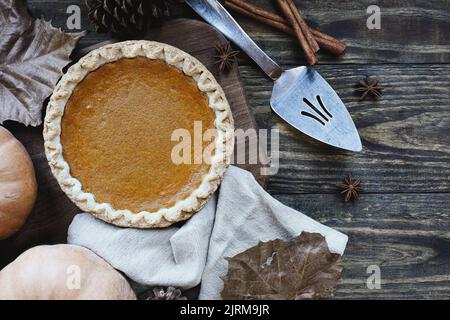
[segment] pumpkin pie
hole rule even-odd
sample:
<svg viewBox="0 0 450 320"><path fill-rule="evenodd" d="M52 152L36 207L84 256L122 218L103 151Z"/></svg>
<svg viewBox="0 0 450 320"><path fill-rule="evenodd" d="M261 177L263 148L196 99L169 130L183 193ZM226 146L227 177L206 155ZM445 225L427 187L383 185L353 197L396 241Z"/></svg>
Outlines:
<svg viewBox="0 0 450 320"><path fill-rule="evenodd" d="M45 151L52 171L62 189L79 208L105 221L119 226L145 228L165 227L190 217L204 205L217 188L229 164L233 146L233 121L229 105L222 89L209 71L197 60L185 52L166 44L147 41L127 41L101 47L91 52L70 68L57 85L48 103L44 126Z"/></svg>

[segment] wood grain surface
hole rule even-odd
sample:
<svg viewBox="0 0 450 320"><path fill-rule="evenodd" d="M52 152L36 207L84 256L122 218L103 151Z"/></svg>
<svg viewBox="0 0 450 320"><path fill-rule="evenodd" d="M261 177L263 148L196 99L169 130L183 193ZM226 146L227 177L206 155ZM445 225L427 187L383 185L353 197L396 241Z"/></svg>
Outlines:
<svg viewBox="0 0 450 320"><path fill-rule="evenodd" d="M276 198L320 221L349 235L349 243L344 258L344 276L337 293L337 299L447 299L450 295L450 37L450 4L448 0L415 1L411 0L339 0L295 0L309 22L323 31L345 40L348 45L346 54L338 58L319 52L317 70L332 84L348 107L361 134L364 150L358 154L342 152L314 142L293 130L269 110L271 83L257 67L244 55L240 55L239 68L250 106L260 128L280 128L280 171L269 179L268 189ZM235 15L238 21L263 49L286 68L305 63L301 50L293 38L241 16ZM82 29L93 29L82 1L28 0L32 13L52 18L55 25L65 28L66 10L68 4L79 3L83 16ZM343 203L336 186L350 170L363 180L364 192L357 203ZM384 96L380 101L368 100L361 103L354 92L355 83L369 74L379 79L384 88ZM381 30L370 30L366 28L367 6L377 4L381 10ZM366 284L368 276L367 268L372 265L379 266L381 271L381 289L370 290ZM81 46L92 45L109 37L92 33L82 40ZM248 0L268 10L277 10L272 0ZM175 10L175 16L196 17L187 7L181 6ZM38 239L40 235L37 229L33 236Z"/></svg>

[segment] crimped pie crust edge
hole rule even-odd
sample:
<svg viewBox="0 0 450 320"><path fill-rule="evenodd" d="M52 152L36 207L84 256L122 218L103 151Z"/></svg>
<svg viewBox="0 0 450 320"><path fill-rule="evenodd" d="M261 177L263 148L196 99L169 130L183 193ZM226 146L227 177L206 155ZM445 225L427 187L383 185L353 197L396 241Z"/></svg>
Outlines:
<svg viewBox="0 0 450 320"><path fill-rule="evenodd" d="M62 189L75 204L82 210L92 214L98 218L115 225L125 227L148 228L166 227L176 222L188 219L203 207L218 187L229 165L234 146L234 124L230 107L222 89L208 69L196 59L182 50L169 45L152 41L127 41L106 45L92 51L68 69L57 85L48 103L43 130L45 152L52 172ZM209 172L203 179L199 187L192 192L189 197L180 201L170 208L162 208L155 212L143 211L136 214L128 210L117 210L107 203L97 203L93 194L84 192L79 180L71 176L70 167L63 157L62 153L63 147L60 140L61 124L66 104L75 88L84 78L88 74L105 64L125 58L131 58L139 56L163 60L169 65L178 69L196 81L199 89L207 95L209 102L209 107L215 111L215 125L218 134L215 147L216 151L212 158Z"/></svg>

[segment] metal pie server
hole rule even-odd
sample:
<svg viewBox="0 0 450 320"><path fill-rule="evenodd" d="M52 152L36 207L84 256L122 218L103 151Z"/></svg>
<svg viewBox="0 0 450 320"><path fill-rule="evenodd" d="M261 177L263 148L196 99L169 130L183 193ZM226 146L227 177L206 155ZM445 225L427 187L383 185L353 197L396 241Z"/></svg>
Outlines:
<svg viewBox="0 0 450 320"><path fill-rule="evenodd" d="M361 141L354 123L345 106L337 94L325 80L314 69L303 66L285 71L257 46L222 5L216 0L185 0L201 17L220 31L242 49L249 57L253 59L266 74L275 81L270 103L274 112L291 125L308 136L327 144L350 151L362 151Z"/></svg>

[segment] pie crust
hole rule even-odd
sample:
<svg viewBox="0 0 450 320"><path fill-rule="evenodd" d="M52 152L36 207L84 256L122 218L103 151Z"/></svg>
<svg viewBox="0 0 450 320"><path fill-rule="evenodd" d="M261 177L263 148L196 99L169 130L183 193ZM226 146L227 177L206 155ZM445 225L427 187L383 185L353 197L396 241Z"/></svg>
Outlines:
<svg viewBox="0 0 450 320"><path fill-rule="evenodd" d="M109 223L124 227L148 228L165 227L179 221L186 220L203 207L219 185L230 162L234 141L234 129L233 120L229 104L222 89L213 76L204 65L188 54L170 45L149 41L126 41L104 46L89 53L68 69L57 85L48 103L43 129L45 152L52 172L62 189L79 208ZM110 203L97 203L95 195L84 191L81 182L70 174L70 164L63 158L63 146L61 142L61 126L65 108L77 85L90 73L104 65L124 58L145 57L152 60L161 60L171 66L176 68L196 82L199 90L204 93L215 116L214 124L217 131L214 148L215 152L211 159L208 173L204 175L199 186L186 197L168 208L162 208L153 212L144 211L138 212L132 212L127 209L115 209Z"/></svg>

